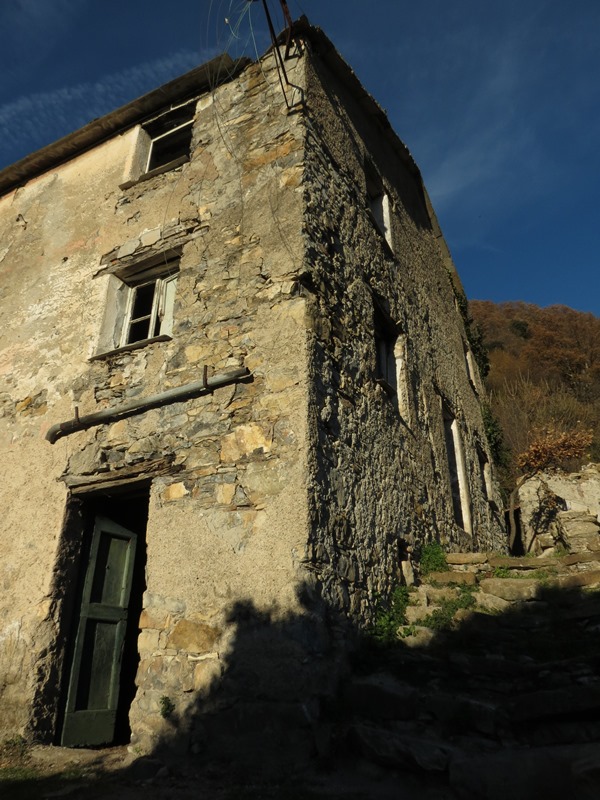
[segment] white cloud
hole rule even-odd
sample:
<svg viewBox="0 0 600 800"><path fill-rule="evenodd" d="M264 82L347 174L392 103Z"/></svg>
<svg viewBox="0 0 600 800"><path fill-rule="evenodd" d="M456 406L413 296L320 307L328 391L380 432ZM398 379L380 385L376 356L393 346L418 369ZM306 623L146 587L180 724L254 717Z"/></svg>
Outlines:
<svg viewBox="0 0 600 800"><path fill-rule="evenodd" d="M78 84L43 93L28 95L0 107L0 164L10 163L78 128L95 118L103 115L123 104L159 86L217 54L211 52L205 53L200 60L197 54L190 51L180 51L168 57L136 66L105 77L100 81ZM7 149L16 137L18 141L19 152Z"/></svg>

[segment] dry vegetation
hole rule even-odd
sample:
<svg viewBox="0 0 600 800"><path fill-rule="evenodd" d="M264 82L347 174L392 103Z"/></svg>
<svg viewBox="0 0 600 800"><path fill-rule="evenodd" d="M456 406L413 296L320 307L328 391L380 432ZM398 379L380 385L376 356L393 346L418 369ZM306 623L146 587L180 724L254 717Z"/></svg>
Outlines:
<svg viewBox="0 0 600 800"><path fill-rule="evenodd" d="M550 468L575 466L587 457L600 461L600 319L591 314L579 312L564 306L539 307L521 302L495 304L489 301L473 301L469 306L470 312L483 336L491 368L486 379L493 413L501 425L508 457L504 480L507 490L523 473Z"/></svg>

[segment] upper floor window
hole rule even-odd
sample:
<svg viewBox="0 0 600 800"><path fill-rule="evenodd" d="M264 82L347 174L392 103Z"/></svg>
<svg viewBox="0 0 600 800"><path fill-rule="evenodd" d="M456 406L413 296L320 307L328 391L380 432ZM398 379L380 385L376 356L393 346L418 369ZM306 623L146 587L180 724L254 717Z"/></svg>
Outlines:
<svg viewBox="0 0 600 800"><path fill-rule="evenodd" d="M172 332L174 299L177 276L176 265L172 265L174 272L163 275L161 270L160 276L144 275L132 284L128 285L127 298L127 308L123 325L120 342L122 346L161 336L170 336Z"/></svg>
<svg viewBox="0 0 600 800"><path fill-rule="evenodd" d="M149 147L145 172L149 172L172 163L183 157L189 156L192 134L192 127L195 110L195 101L174 109L146 123L142 126L149 138Z"/></svg>
<svg viewBox="0 0 600 800"><path fill-rule="evenodd" d="M140 182L179 166L189 160L191 147L193 123L197 104L195 100L164 112L156 117L145 122L138 126L136 143L125 169L126 180L120 185L120 189L126 189Z"/></svg>
<svg viewBox="0 0 600 800"><path fill-rule="evenodd" d="M376 358L375 376L385 389L393 393L397 392L397 374L395 349L397 338L397 327L385 312L376 303L374 311L374 323Z"/></svg>
<svg viewBox="0 0 600 800"><path fill-rule="evenodd" d="M391 216L391 211L390 198L384 187L382 180L372 166L367 165L366 172L366 184L368 199L368 205L377 226L390 248L392 247Z"/></svg>

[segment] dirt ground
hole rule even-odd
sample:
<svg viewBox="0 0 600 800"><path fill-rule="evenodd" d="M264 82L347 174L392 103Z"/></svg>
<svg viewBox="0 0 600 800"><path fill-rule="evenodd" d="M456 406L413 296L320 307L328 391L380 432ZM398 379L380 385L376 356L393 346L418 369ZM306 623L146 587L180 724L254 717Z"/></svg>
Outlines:
<svg viewBox="0 0 600 800"><path fill-rule="evenodd" d="M66 798L70 800L315 800L331 798L346 798L350 800L452 800L456 796L443 786L425 786L421 779L409 774L391 774L362 762L345 763L326 768L299 769L296 774L289 774L283 779L266 780L249 774L238 775L234 764L218 769L206 765L200 768L194 760L182 759L167 762L154 757L139 757L129 752L126 747L91 750L36 746L0 756L0 797L4 800L49 800Z"/></svg>

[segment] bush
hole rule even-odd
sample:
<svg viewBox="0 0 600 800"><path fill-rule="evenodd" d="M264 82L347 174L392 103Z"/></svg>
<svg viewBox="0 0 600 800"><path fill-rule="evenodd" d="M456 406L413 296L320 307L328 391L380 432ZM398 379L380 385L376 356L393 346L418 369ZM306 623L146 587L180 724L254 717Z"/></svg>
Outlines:
<svg viewBox="0 0 600 800"><path fill-rule="evenodd" d="M409 589L405 586L398 586L392 592L387 602L379 604L376 613L374 622L370 632L373 637L377 642L387 645L397 640L397 634L398 628L407 622L406 615L406 611L409 601Z"/></svg>
<svg viewBox="0 0 600 800"><path fill-rule="evenodd" d="M440 608L435 610L424 619L420 624L435 631L441 631L451 627L456 612L461 609L467 609L472 608L475 604L474 593L477 589L472 586L462 585L458 587L458 597L442 601Z"/></svg>
<svg viewBox="0 0 600 800"><path fill-rule="evenodd" d="M445 552L438 542L433 542L426 545L422 548L419 563L421 577L434 572L446 571L447 567L447 561Z"/></svg>

